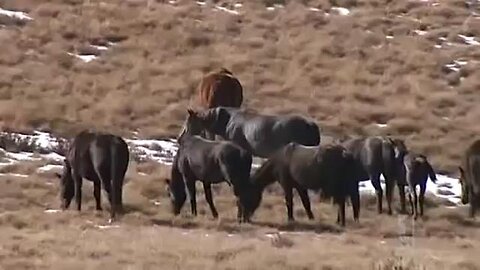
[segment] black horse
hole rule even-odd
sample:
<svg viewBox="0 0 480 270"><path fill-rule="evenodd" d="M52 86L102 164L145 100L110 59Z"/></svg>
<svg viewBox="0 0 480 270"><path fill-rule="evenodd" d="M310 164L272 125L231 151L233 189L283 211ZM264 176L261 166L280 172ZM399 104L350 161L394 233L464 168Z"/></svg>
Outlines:
<svg viewBox="0 0 480 270"><path fill-rule="evenodd" d="M475 140L466 150L462 159L462 163L459 167L460 175L460 182L462 187L461 200L463 204L470 204L469 212L469 216L474 219L477 208L480 206L480 140Z"/></svg>
<svg viewBox="0 0 480 270"><path fill-rule="evenodd" d="M196 121L191 121L194 116L192 111L188 110L188 116L186 120L182 131L178 138L179 147L172 166L171 176L171 180L167 179L167 185L172 204L173 214L178 215L185 202L186 198L185 184L187 188L190 200L192 214L197 216L196 203L196 195L195 184L196 180L200 180L203 184L206 200L215 219L219 216L213 202L211 188L211 184L220 183L226 181L231 186L233 186L234 194L237 198L238 214L238 220L248 222L248 215L251 195L249 179L252 162L252 154L231 142L225 141L214 141L205 139L200 136L202 130Z"/></svg>
<svg viewBox="0 0 480 270"><path fill-rule="evenodd" d="M75 136L70 143L64 163L63 174L56 174L61 180L61 208L64 210L69 208L72 199L75 196L78 211L81 211L82 187L83 178L93 182L94 186L94 195L96 202L96 210L102 210L101 203L101 185L107 193L111 208L111 221L115 220L116 214L123 211L122 192L124 178L128 167L129 159L129 151L128 146L122 138L111 134L97 132L93 132L84 130Z"/></svg>
<svg viewBox="0 0 480 270"><path fill-rule="evenodd" d="M412 210L411 214L414 215L414 219L417 219L418 215L417 201L420 207L420 216L423 216L424 202L424 193L425 195L427 181L429 177L435 184L436 180L436 175L431 165L428 161L425 155L409 152L404 158L404 164L406 172L406 182L409 187L409 202ZM417 199L416 186L418 185L420 186L420 191L419 196ZM413 201L411 200L413 195Z"/></svg>
<svg viewBox="0 0 480 270"><path fill-rule="evenodd" d="M351 198L354 218L358 223L360 205L358 183L353 176L355 163L352 156L345 148L340 145L312 146L305 146L295 143L290 143L285 146L273 154L251 177L251 181L257 194L251 198L255 199L254 211L259 206L261 199L261 195L266 187L276 181L280 183L284 191L288 217L288 221L293 221L293 189L296 189L300 197L309 219L314 219L307 190L313 190L320 191L323 198L333 198L334 203L338 205L338 211L337 222L345 227L345 201L347 197Z"/></svg>
<svg viewBox="0 0 480 270"><path fill-rule="evenodd" d="M293 142L308 146L314 146L320 144L320 132L316 123L301 116L295 115L285 115L281 116L265 115L244 110L239 108L225 107L220 106L200 112L195 112L191 111L191 120L199 124L203 130L222 137L226 140L232 141L250 152L254 156L265 158L288 143Z"/></svg>
<svg viewBox="0 0 480 270"><path fill-rule="evenodd" d="M377 136L373 137L365 137L348 139L342 143L353 155L357 165L356 167L357 171L358 182L370 180L376 191L377 199L377 207L378 213L382 213L383 209L382 205L383 191L380 182L380 176L382 173L385 179L387 204L388 206L388 214L392 215L392 200L395 183L398 185L401 202L401 211L405 213L405 196L404 185L401 181L403 174L402 168L404 155L406 154L407 149L403 140Z"/></svg>

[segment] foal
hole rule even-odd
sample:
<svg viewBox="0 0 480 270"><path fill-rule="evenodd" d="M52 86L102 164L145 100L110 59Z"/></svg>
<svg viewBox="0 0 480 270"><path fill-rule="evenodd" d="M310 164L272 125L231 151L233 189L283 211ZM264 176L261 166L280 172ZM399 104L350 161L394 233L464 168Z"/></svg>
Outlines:
<svg viewBox="0 0 480 270"><path fill-rule="evenodd" d="M412 215L414 215L414 219L416 220L418 216L417 200L420 206L420 216L423 216L424 196L426 190L426 186L429 176L431 180L434 184L436 181L436 175L430 163L428 162L427 157L421 154L412 153L408 153L404 159L404 164L406 172L406 182L409 187L409 192L408 196L410 205L412 209ZM416 187L418 184L420 187L420 193L417 199ZM413 195L413 201L411 200Z"/></svg>

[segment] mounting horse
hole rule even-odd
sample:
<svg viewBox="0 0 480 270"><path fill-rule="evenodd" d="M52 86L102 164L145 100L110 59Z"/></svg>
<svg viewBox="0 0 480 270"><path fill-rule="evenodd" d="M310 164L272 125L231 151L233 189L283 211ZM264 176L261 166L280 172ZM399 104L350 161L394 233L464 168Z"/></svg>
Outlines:
<svg viewBox="0 0 480 270"><path fill-rule="evenodd" d="M237 108L219 106L215 108L210 109L200 112L191 111L191 121L195 122L205 130L222 137L226 140L232 141L248 151L254 156L264 158L268 158L275 151L291 142L295 142L307 146L315 146L320 144L320 132L316 123L301 116L295 115L268 115L252 112Z"/></svg>
<svg viewBox="0 0 480 270"><path fill-rule="evenodd" d="M243 101L243 87L237 78L226 68L223 67L218 70L209 73L203 77L197 88L197 91L199 95L199 103L202 109L210 109L219 106L234 107L239 108ZM215 135L205 131L205 137L212 140L215 140Z"/></svg>
<svg viewBox="0 0 480 270"><path fill-rule="evenodd" d="M345 201L347 197L351 198L354 218L358 223L360 206L358 183L355 179L354 170L355 163L352 156L345 148L340 145L312 146L305 146L292 142L275 152L251 177L251 181L257 194L254 194L254 210L259 207L263 191L267 186L278 180L284 191L288 218L289 222L294 220L293 211L293 187L297 190L309 219L314 219L307 190L316 190L321 192L323 198L333 198L334 202L338 207L337 223L345 227Z"/></svg>
<svg viewBox="0 0 480 270"><path fill-rule="evenodd" d="M469 215L471 218L475 217L476 210L480 205L480 140L476 139L473 143L471 143L464 153L460 167L459 165L460 176L459 180L461 184L462 188L461 196L461 200L463 204L470 204Z"/></svg>
<svg viewBox="0 0 480 270"><path fill-rule="evenodd" d="M203 184L205 194L205 198L209 205L214 218L218 218L218 213L213 202L211 188L211 184L226 182L233 187L234 194L237 198L238 216L239 222L248 222L249 211L251 193L249 179L252 162L252 155L245 150L231 142L225 141L214 141L205 139L199 136L202 130L194 120L192 122L193 112L189 110L189 114L186 120L182 131L178 138L179 147L172 166L171 176L171 180L166 180L169 193L172 205L172 210L175 215L179 214L185 202L186 198L185 185L190 199L192 215L197 215L195 181L200 180Z"/></svg>
<svg viewBox="0 0 480 270"><path fill-rule="evenodd" d="M82 187L82 179L84 178L94 183L94 195L96 202L96 210L102 210L101 203L101 185L107 193L111 207L110 213L112 222L115 218L117 213L123 211L122 198L122 190L124 178L128 167L129 159L129 151L128 146L122 138L111 134L90 131L84 130L75 136L70 143L64 163L63 174L56 174L61 180L61 195L62 201L61 206L63 210L68 209L72 199L75 196L78 211L81 211Z"/></svg>
<svg viewBox="0 0 480 270"><path fill-rule="evenodd" d="M396 182L399 187L399 191L401 202L401 210L405 213L405 196L404 185L399 181L403 174L402 168L404 155L406 154L407 149L403 140L377 136L373 137L350 138L341 144L352 153L356 162L357 178L359 182L370 180L376 191L377 199L377 207L378 213L382 213L382 205L383 191L380 182L380 174L383 174L385 179L387 203L388 207L388 214L392 215L392 209L391 205L392 201L393 191Z"/></svg>

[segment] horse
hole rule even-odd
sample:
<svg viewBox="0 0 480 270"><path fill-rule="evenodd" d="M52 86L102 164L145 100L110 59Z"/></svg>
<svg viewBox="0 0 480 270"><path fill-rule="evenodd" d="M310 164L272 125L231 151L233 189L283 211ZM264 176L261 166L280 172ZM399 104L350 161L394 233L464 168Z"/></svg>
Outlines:
<svg viewBox="0 0 480 270"><path fill-rule="evenodd" d="M436 183L436 175L433 169L426 156L418 153L408 152L404 158L404 164L406 172L406 182L409 187L409 202L412 210L411 215L414 215L414 219L417 219L418 215L417 200L420 208L420 216L423 216L424 202L424 195L426 190L426 186L428 178L430 178L432 182ZM418 184L420 187L420 191L418 199L417 198L416 187ZM411 200L413 195L413 201Z"/></svg>
<svg viewBox="0 0 480 270"><path fill-rule="evenodd" d="M315 122L298 115L267 115L253 112L238 108L220 106L200 112L189 109L191 114L191 120L197 123L205 130L221 137L226 140L234 142L254 155L261 158L268 158L275 151L289 143L294 142L308 146L315 146L320 144L320 130Z"/></svg>
<svg viewBox="0 0 480 270"><path fill-rule="evenodd" d="M338 205L338 210L337 221L341 226L345 226L345 201L348 196L351 199L354 219L358 223L360 206L358 183L353 175L355 163L352 155L342 146L338 144L331 144L323 146L306 146L292 142L278 150L268 158L257 171L255 171L251 177L251 181L254 186L253 190L257 193L252 196L254 204L251 214L257 209L261 201L263 190L269 185L278 180L284 192L285 200L287 211L288 221L294 221L293 210L293 188L297 190L308 217L312 221L314 218L309 201L308 190L313 190L320 191L323 198L333 198L333 202Z"/></svg>
<svg viewBox="0 0 480 270"><path fill-rule="evenodd" d="M185 185L190 199L192 215L197 216L195 182L198 180L202 182L204 188L206 200L210 207L212 214L215 219L219 216L213 202L211 188L211 184L226 182L233 188L234 194L237 198L238 215L237 216L239 222L248 222L249 197L250 189L249 179L252 162L252 155L248 152L232 142L226 141L214 141L203 138L200 135L202 130L195 122L190 120L193 116L190 110L181 132L178 137L179 147L173 161L171 173L171 179L166 179L166 183L171 201L172 210L174 215L178 215L186 200Z"/></svg>
<svg viewBox="0 0 480 270"><path fill-rule="evenodd" d="M382 204L383 192L380 182L380 174L383 174L385 179L387 203L388 207L388 214L392 215L392 200L395 183L398 185L401 202L401 211L406 212L404 184L398 180L402 177L401 165L403 167L403 158L407 151L404 141L399 139L393 139L386 137L375 136L371 137L350 138L341 144L352 153L356 162L357 178L359 182L370 180L376 191L377 199L377 210L380 215L383 211Z"/></svg>
<svg viewBox="0 0 480 270"><path fill-rule="evenodd" d="M66 157L63 162L63 170L62 174L56 174L61 180L61 206L62 210L68 209L73 198L75 196L78 211L81 211L82 189L83 178L93 182L94 186L94 195L96 202L96 210L101 211L101 186L107 192L109 201L111 206L110 214L112 222L116 217L117 213L123 212L122 192L124 179L129 163L129 151L128 146L124 140L120 137L112 134L83 130L74 137L71 141L67 151Z"/></svg>
<svg viewBox="0 0 480 270"><path fill-rule="evenodd" d="M469 218L475 218L476 211L480 204L480 138L471 143L465 151L463 155L461 163L458 167L460 174L459 181L461 185L461 202L464 204L470 204L469 213Z"/></svg>
<svg viewBox="0 0 480 270"><path fill-rule="evenodd" d="M235 77L231 71L223 67L218 70L213 71L204 76L197 87L200 107L204 109L210 109L219 106L234 107L238 108L242 105L243 99L243 88L239 80ZM211 133L205 132L204 136L209 139L214 140L216 136Z"/></svg>

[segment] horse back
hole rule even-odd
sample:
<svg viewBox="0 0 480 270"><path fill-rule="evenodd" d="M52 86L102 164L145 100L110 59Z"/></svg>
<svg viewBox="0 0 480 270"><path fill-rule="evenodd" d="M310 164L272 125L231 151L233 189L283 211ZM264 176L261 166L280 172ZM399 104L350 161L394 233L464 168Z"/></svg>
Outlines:
<svg viewBox="0 0 480 270"><path fill-rule="evenodd" d="M220 106L231 107L240 107L243 101L243 89L238 79L228 70L222 67L220 70L210 73L203 77L198 87L200 101L200 105L205 108L211 108Z"/></svg>
<svg viewBox="0 0 480 270"><path fill-rule="evenodd" d="M128 146L123 139L115 135L83 131L76 136L71 142L68 153L68 159L74 170L76 170L81 176L90 180L95 180L96 178L95 167L101 167L107 169L109 169L107 173L110 175L110 168L112 167L116 170L125 173L129 160L129 155ZM115 163L112 162L114 157Z"/></svg>

